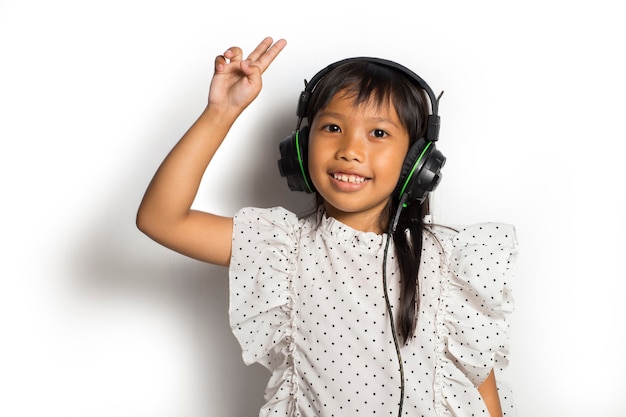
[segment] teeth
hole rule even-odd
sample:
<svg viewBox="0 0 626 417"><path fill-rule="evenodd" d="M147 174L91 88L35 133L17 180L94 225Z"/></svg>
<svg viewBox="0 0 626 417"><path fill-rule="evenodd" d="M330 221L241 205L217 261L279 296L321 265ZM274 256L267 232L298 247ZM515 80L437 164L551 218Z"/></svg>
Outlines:
<svg viewBox="0 0 626 417"><path fill-rule="evenodd" d="M338 174L334 173L333 176L335 179L340 181L352 183L361 183L365 181L365 178L356 175Z"/></svg>

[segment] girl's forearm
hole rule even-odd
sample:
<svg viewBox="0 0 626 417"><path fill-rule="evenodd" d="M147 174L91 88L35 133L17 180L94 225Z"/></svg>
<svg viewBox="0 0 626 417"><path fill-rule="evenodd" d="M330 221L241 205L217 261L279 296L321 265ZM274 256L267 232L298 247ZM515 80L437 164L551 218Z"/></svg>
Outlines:
<svg viewBox="0 0 626 417"><path fill-rule="evenodd" d="M160 229L165 230L170 229L172 224L182 220L189 215L191 206L197 194L203 175L212 159L238 115L240 111L221 109L215 106L208 106L201 115L169 153L156 172L145 194L137 214L137 224L140 230L149 235L158 234Z"/></svg>

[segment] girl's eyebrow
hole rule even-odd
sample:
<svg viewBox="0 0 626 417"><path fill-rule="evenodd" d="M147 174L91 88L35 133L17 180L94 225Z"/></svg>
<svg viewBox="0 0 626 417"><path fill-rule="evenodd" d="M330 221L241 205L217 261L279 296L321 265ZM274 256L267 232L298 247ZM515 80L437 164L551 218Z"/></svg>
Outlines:
<svg viewBox="0 0 626 417"><path fill-rule="evenodd" d="M385 117L372 117L371 120L377 122L381 122L388 123L394 126L395 127L399 127L394 121Z"/></svg>
<svg viewBox="0 0 626 417"><path fill-rule="evenodd" d="M398 124L396 123L392 120L388 118L380 116L378 117L374 116L369 118L371 121L381 123L388 123L392 125L397 128L399 128ZM317 117L322 116L328 117L339 118L339 119L343 118L343 114L341 113L329 111L323 111L323 110L319 112Z"/></svg>
<svg viewBox="0 0 626 417"><path fill-rule="evenodd" d="M343 114L335 112L321 110L321 111L318 112L318 116L325 116L329 117L342 118L343 116Z"/></svg>

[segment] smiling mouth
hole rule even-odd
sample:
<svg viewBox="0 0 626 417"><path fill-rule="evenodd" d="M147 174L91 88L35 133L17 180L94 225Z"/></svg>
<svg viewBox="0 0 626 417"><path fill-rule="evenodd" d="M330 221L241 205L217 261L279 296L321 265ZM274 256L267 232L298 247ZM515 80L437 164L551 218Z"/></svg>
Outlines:
<svg viewBox="0 0 626 417"><path fill-rule="evenodd" d="M359 175L335 173L331 174L334 179L340 181L350 183L358 184L362 183L367 180L366 179L365 177L357 176Z"/></svg>

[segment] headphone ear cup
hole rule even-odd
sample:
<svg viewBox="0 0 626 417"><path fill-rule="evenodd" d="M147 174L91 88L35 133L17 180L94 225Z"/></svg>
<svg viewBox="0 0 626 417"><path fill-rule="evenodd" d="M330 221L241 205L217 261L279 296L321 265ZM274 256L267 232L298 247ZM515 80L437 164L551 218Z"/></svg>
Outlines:
<svg viewBox="0 0 626 417"><path fill-rule="evenodd" d="M308 154L309 128L306 126L301 129L295 131L280 142L279 147L281 158L278 162L279 170L281 176L286 178L291 191L303 191L312 194L315 190L308 171Z"/></svg>
<svg viewBox="0 0 626 417"><path fill-rule="evenodd" d="M441 168L444 166L446 159L440 151L436 149L435 143L421 138L411 146L404 161L399 180L394 193L395 198L401 201L406 194L408 203L417 201L421 204L425 199L429 192L433 191L439 183L441 178Z"/></svg>

